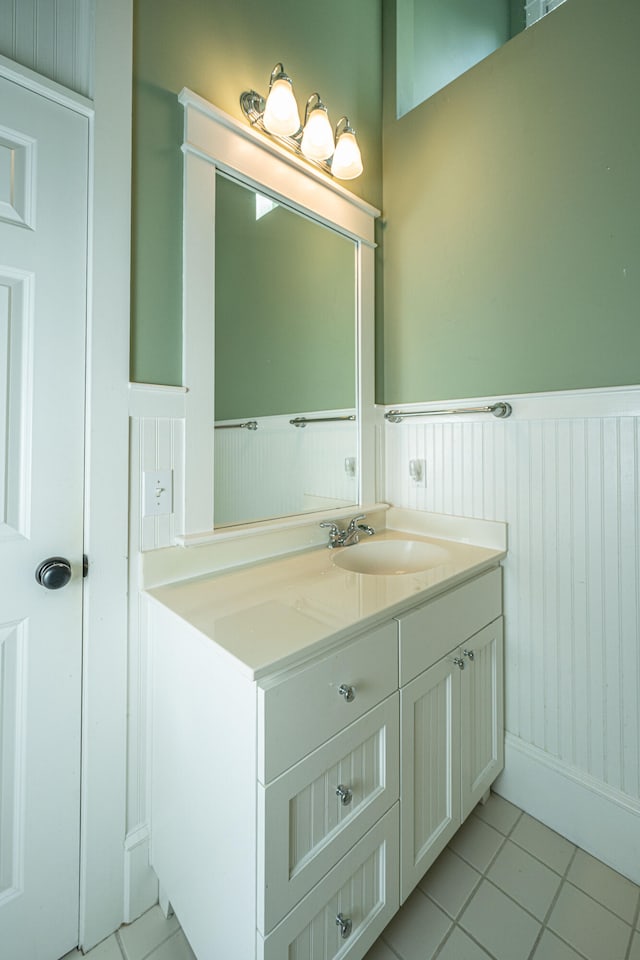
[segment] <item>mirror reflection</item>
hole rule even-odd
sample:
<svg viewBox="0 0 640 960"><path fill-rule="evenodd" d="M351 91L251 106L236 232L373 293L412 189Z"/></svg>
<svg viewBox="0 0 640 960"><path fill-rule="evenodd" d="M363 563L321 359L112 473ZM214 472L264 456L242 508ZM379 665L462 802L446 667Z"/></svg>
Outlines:
<svg viewBox="0 0 640 960"><path fill-rule="evenodd" d="M358 500L356 398L356 245L352 240L218 172L216 178L215 255L215 390L214 525L221 526L353 505ZM305 427L290 423L304 417Z"/></svg>

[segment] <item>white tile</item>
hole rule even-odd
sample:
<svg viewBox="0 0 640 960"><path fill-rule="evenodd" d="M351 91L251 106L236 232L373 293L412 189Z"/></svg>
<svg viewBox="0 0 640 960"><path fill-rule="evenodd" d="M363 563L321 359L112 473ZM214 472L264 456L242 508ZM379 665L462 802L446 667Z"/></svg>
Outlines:
<svg viewBox="0 0 640 960"><path fill-rule="evenodd" d="M86 956L89 960L122 960L122 955L115 936L117 935L113 934L88 952Z"/></svg>
<svg viewBox="0 0 640 960"><path fill-rule="evenodd" d="M456 926L438 956L438 960L491 960L490 955L469 937L461 928Z"/></svg>
<svg viewBox="0 0 640 960"><path fill-rule="evenodd" d="M628 960L640 960L640 932L635 932L632 940L631 947Z"/></svg>
<svg viewBox="0 0 640 960"><path fill-rule="evenodd" d="M482 821L474 817L470 817L453 838L449 845L451 849L471 865L481 872L484 872L504 841L504 836Z"/></svg>
<svg viewBox="0 0 640 960"><path fill-rule="evenodd" d="M471 894L481 879L481 875L449 849L445 849L420 882L418 887L429 896L452 918L456 918Z"/></svg>
<svg viewBox="0 0 640 960"><path fill-rule="evenodd" d="M404 960L430 960L452 925L449 918L418 889L408 899L382 934L384 941Z"/></svg>
<svg viewBox="0 0 640 960"><path fill-rule="evenodd" d="M560 874L564 874L570 862L576 848L573 844L538 821L524 813L513 830L510 839L518 844Z"/></svg>
<svg viewBox="0 0 640 960"><path fill-rule="evenodd" d="M522 813L520 809L496 794L492 792L486 804L478 804L474 811L474 815L482 820L504 835L507 836L516 824Z"/></svg>
<svg viewBox="0 0 640 960"><path fill-rule="evenodd" d="M579 849L567 875L567 879L627 922L633 924L640 895L640 888L629 880L588 854Z"/></svg>
<svg viewBox="0 0 640 960"><path fill-rule="evenodd" d="M196 960L195 954L193 953L183 932L180 930L158 947L148 956L147 960Z"/></svg>
<svg viewBox="0 0 640 960"><path fill-rule="evenodd" d="M83 956L79 950L74 949L60 959L63 960L81 960L82 956ZM89 954L86 955L89 956Z"/></svg>
<svg viewBox="0 0 640 960"><path fill-rule="evenodd" d="M397 957L383 941L380 938L371 948L365 956L364 960L397 960Z"/></svg>
<svg viewBox="0 0 640 960"><path fill-rule="evenodd" d="M561 890L548 922L548 927L573 946L589 960L625 960L626 950L630 939L631 928L595 901L566 881Z"/></svg>
<svg viewBox="0 0 640 960"><path fill-rule="evenodd" d="M460 925L498 960L527 960L541 928L539 923L503 893L486 880L483 881L459 920Z"/></svg>
<svg viewBox="0 0 640 960"><path fill-rule="evenodd" d="M548 930L545 930L538 946L533 955L533 960L582 960L581 956L556 936Z"/></svg>
<svg viewBox="0 0 640 960"><path fill-rule="evenodd" d="M540 920L544 920L561 883L560 876L508 839L487 873L487 877L506 893Z"/></svg>
<svg viewBox="0 0 640 960"><path fill-rule="evenodd" d="M118 934L126 960L142 960L180 928L175 914L166 919L159 907L155 906L130 925L126 925L120 928Z"/></svg>

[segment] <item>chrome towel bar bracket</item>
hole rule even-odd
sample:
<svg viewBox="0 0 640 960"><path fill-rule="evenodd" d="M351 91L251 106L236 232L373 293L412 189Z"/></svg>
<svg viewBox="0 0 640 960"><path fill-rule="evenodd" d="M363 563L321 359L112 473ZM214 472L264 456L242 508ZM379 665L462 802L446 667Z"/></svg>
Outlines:
<svg viewBox="0 0 640 960"><path fill-rule="evenodd" d="M214 429L247 429L251 431L254 431L258 429L258 422L255 420L249 420L249 421L230 424L216 424Z"/></svg>

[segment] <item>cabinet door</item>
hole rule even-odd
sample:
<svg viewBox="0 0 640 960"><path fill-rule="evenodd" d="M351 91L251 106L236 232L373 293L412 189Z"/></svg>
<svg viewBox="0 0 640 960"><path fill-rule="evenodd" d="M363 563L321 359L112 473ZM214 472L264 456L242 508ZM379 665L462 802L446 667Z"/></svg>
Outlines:
<svg viewBox="0 0 640 960"><path fill-rule="evenodd" d="M425 671L401 690L401 903L405 900L426 871L449 841L460 825L460 770L459 759L461 671L451 655Z"/></svg>
<svg viewBox="0 0 640 960"><path fill-rule="evenodd" d="M503 695L503 618L500 617L469 639L459 650L459 657L465 662L465 668L460 674L462 683L461 724L461 760L462 820L467 817L502 769L504 764Z"/></svg>

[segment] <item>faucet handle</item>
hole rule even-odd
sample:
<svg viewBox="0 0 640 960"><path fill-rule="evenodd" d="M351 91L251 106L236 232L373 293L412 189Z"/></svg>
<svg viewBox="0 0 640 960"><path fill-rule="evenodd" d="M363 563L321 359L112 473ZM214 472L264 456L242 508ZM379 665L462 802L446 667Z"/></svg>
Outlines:
<svg viewBox="0 0 640 960"><path fill-rule="evenodd" d="M349 533L350 532L356 531L359 521L363 520L367 517L364 513L355 517L350 521L348 529Z"/></svg>
<svg viewBox="0 0 640 960"><path fill-rule="evenodd" d="M318 524L322 528L330 528L330 536L337 536L340 534L340 530L336 523L331 521L323 521Z"/></svg>
<svg viewBox="0 0 640 960"><path fill-rule="evenodd" d="M342 546L346 535L344 531L342 531L336 523L332 521L322 521L318 526L325 528L329 528L329 541L328 545L330 549L338 546Z"/></svg>

